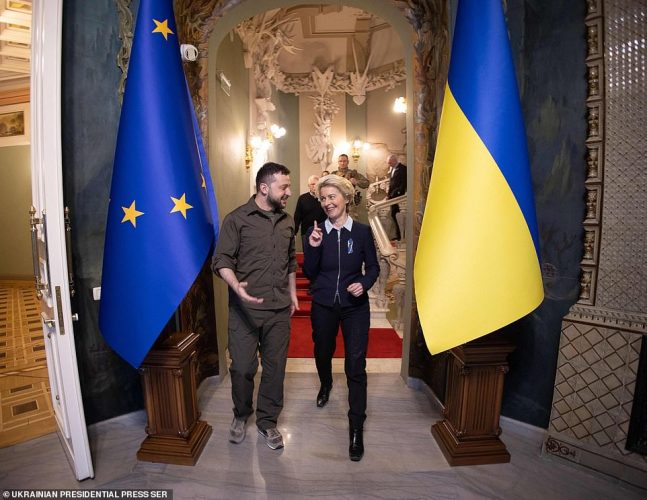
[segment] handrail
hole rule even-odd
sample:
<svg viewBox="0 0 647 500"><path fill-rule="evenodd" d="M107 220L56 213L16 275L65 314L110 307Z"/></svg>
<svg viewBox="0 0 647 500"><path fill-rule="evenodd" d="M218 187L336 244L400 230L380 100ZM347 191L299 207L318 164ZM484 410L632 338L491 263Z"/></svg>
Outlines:
<svg viewBox="0 0 647 500"><path fill-rule="evenodd" d="M406 194L394 198L381 200L377 202L372 203L368 210L371 211L376 211L382 208L390 207L390 206L403 203L404 202L406 203L407 198Z"/></svg>
<svg viewBox="0 0 647 500"><path fill-rule="evenodd" d="M389 238L377 214L377 211L370 210L368 216L369 224L371 228L380 253L384 257L388 258L393 255L397 255L398 251L391 243Z"/></svg>

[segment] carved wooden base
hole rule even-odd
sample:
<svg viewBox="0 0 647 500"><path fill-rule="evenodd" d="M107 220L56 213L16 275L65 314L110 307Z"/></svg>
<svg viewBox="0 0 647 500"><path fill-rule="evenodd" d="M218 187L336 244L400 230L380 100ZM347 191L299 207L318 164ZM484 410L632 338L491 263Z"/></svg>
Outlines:
<svg viewBox="0 0 647 500"><path fill-rule="evenodd" d="M206 422L199 420L194 427L188 438L183 438L179 436L148 436L142 443L137 455L138 460L144 461L182 465L195 465L212 432L212 428Z"/></svg>
<svg viewBox="0 0 647 500"><path fill-rule="evenodd" d="M211 427L199 418L200 414L197 407L196 382L196 347L199 336L194 333L177 332L159 340L149 352L140 369L144 389L145 403L148 419L146 430L148 436L143 442L137 454L138 460L185 465L195 465L212 431Z"/></svg>
<svg viewBox="0 0 647 500"><path fill-rule="evenodd" d="M450 424L445 419L433 425L431 431L448 463L452 466L475 465L506 463L510 462L510 455L506 448L505 444L497 437L485 437L477 439L462 439L456 436L456 432L452 429Z"/></svg>
<svg viewBox="0 0 647 500"><path fill-rule="evenodd" d="M448 463L453 466L504 463L510 462L510 456L504 444L499 438L501 431L499 423L504 377L507 370L507 355L514 350L514 345L505 334L497 332L453 349L448 361L445 406L443 412L445 419L432 426L432 434L438 443Z"/></svg>

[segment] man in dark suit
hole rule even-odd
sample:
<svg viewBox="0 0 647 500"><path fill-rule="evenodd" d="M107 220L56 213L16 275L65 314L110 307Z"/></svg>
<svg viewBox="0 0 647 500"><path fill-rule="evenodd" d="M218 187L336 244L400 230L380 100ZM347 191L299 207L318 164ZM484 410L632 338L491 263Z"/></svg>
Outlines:
<svg viewBox="0 0 647 500"><path fill-rule="evenodd" d="M314 220L321 224L327 217L321 206L320 202L317 198L315 188L320 178L315 175L311 175L308 179L308 184L309 192L301 194L298 199L294 215L295 227L297 232L300 231L305 246L305 236L308 229L314 226Z"/></svg>
<svg viewBox="0 0 647 500"><path fill-rule="evenodd" d="M405 194L407 189L407 175L406 166L398 161L398 157L394 154L390 154L387 159L387 162L389 166L389 173L390 181L386 199L391 199ZM395 224L396 232L396 241L401 239L400 229L395 215L399 212L399 207L397 204L391 206L391 214Z"/></svg>

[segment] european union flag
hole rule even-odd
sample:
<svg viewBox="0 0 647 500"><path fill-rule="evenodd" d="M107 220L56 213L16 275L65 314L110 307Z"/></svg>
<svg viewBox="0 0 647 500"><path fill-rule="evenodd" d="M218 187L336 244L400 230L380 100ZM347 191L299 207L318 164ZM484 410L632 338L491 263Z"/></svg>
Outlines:
<svg viewBox="0 0 647 500"><path fill-rule="evenodd" d="M217 224L217 213L210 213L210 196L213 210L215 206L208 167L201 155L202 144L182 65L172 0L141 0L138 15L118 133L106 231L99 324L104 337L113 349L133 366L138 367L192 285L207 257L214 238L213 220Z"/></svg>
<svg viewBox="0 0 647 500"><path fill-rule="evenodd" d="M539 261L539 243L524 126L505 21L500 0L460 0L434 164L414 267L415 288L418 311L427 346L432 354L444 351L496 330L531 312L544 299Z"/></svg>

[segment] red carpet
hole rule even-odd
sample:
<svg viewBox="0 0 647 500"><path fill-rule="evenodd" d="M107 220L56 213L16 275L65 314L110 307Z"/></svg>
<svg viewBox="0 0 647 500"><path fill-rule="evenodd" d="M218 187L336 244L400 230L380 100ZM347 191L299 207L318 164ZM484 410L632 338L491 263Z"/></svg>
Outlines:
<svg viewBox="0 0 647 500"><path fill-rule="evenodd" d="M400 358L402 351L402 341L392 328L374 328L369 331L369 337L367 358ZM290 343L288 353L288 357L299 358L312 358L314 346L312 339L312 331L309 317L294 317L292 320L292 327ZM337 345L334 358L344 358L344 350L343 337L340 330L337 337Z"/></svg>

